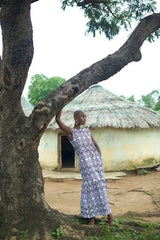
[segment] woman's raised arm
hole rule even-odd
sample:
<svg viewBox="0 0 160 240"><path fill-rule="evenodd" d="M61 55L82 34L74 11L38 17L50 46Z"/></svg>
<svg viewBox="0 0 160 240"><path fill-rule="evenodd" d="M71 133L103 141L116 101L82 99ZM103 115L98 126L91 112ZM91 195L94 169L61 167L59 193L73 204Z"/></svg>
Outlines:
<svg viewBox="0 0 160 240"><path fill-rule="evenodd" d="M61 111L57 113L55 119L60 128L67 136L70 141L74 140L73 139L73 136L71 128L65 125L61 120L62 109Z"/></svg>

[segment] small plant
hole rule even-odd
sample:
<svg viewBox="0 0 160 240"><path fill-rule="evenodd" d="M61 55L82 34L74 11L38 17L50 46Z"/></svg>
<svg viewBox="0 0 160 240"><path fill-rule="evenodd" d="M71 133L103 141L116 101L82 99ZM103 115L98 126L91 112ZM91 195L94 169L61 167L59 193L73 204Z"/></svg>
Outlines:
<svg viewBox="0 0 160 240"><path fill-rule="evenodd" d="M51 235L53 236L53 240L60 240L63 234L64 234L63 231L60 230L60 228L57 228L54 233L53 231Z"/></svg>
<svg viewBox="0 0 160 240"><path fill-rule="evenodd" d="M72 219L72 222L75 222L80 223L80 220L78 219Z"/></svg>
<svg viewBox="0 0 160 240"><path fill-rule="evenodd" d="M88 220L84 219L80 219L76 218L71 220L73 221L71 222L76 222L80 224L88 224Z"/></svg>
<svg viewBox="0 0 160 240"><path fill-rule="evenodd" d="M105 221L101 221L97 224L102 225L106 225L106 222Z"/></svg>
<svg viewBox="0 0 160 240"><path fill-rule="evenodd" d="M29 240L28 233L30 231L26 230L25 231L21 231L20 240Z"/></svg>

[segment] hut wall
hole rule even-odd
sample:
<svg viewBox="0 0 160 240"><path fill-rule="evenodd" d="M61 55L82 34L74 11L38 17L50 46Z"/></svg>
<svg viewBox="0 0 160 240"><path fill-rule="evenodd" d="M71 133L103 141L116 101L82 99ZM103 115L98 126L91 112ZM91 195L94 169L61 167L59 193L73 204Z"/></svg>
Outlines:
<svg viewBox="0 0 160 240"><path fill-rule="evenodd" d="M95 139L100 146L103 158L105 171L110 171L129 170L133 169L137 166L151 164L156 162L160 162L160 146L159 148L160 140L160 128L144 129L126 129L104 128L99 128L91 130L91 131Z"/></svg>
<svg viewBox="0 0 160 240"><path fill-rule="evenodd" d="M39 160L42 167L42 168L49 169L53 169L57 168L58 164L58 137L57 132L50 129L47 129L44 133L40 141L39 150L38 148L39 154Z"/></svg>
<svg viewBox="0 0 160 240"><path fill-rule="evenodd" d="M118 129L107 127L109 128L102 128L92 129L91 132L101 149L102 154L104 163L104 167L105 171L112 171L129 170L133 169L137 166L151 164L156 162L160 162L160 128L144 129ZM58 132L51 129L47 129L43 135L40 142L39 151L39 157L40 163L43 168L50 169L54 169L58 168Z"/></svg>

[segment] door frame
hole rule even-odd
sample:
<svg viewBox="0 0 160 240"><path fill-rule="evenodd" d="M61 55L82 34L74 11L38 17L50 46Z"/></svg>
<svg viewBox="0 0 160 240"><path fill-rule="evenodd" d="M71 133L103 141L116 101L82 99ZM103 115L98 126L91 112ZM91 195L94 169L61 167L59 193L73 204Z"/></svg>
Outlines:
<svg viewBox="0 0 160 240"><path fill-rule="evenodd" d="M78 172L80 171L79 167L79 163L77 154L75 152L74 165L76 167L70 168L63 168L62 165L62 156L61 151L62 153L61 142L61 138L62 136L66 136L65 134L61 133L59 133L58 136L58 170L62 170L61 171L65 170Z"/></svg>

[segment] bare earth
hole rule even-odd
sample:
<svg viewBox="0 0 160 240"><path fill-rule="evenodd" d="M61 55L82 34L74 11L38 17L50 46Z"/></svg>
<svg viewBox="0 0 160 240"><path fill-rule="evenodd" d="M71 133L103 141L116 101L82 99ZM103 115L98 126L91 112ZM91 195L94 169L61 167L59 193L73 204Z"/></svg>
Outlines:
<svg viewBox="0 0 160 240"><path fill-rule="evenodd" d="M123 177L119 180L107 180L108 191L109 195L109 200L111 207L113 215L122 215L128 212L136 212L143 219L155 222L160 222L160 172L153 171L146 175L128 175ZM76 215L80 215L80 195L82 180L66 179L45 179L45 195L47 201L51 207L60 211L67 214Z"/></svg>

